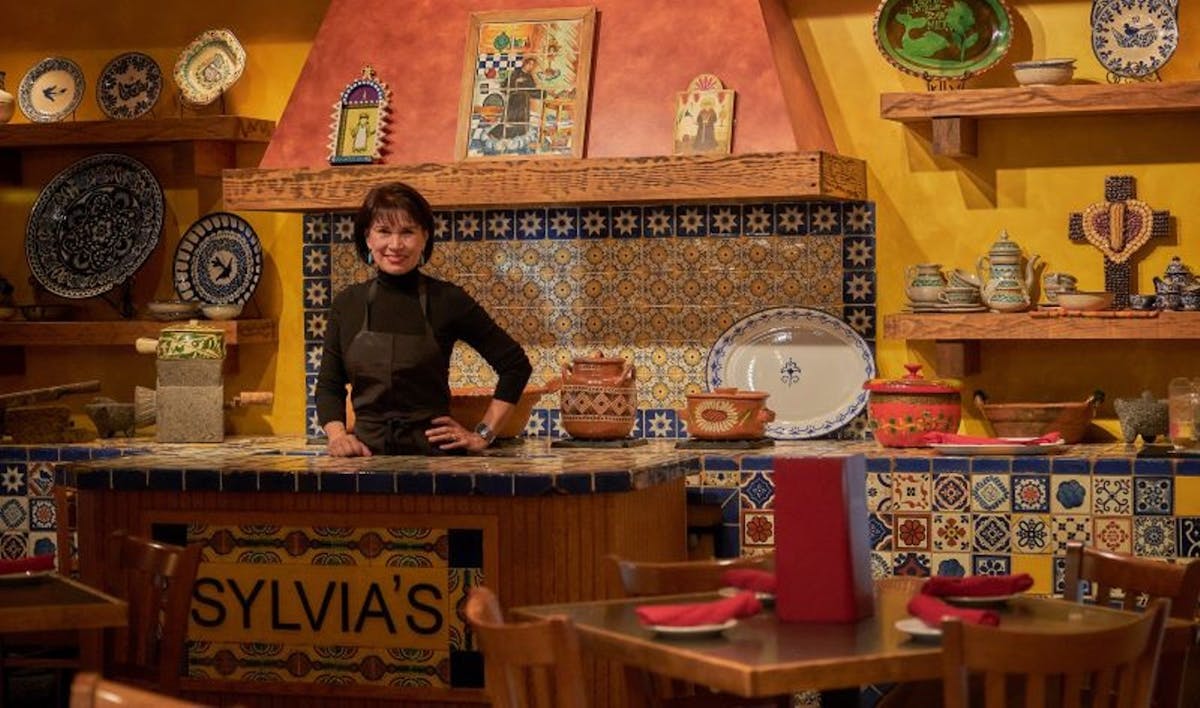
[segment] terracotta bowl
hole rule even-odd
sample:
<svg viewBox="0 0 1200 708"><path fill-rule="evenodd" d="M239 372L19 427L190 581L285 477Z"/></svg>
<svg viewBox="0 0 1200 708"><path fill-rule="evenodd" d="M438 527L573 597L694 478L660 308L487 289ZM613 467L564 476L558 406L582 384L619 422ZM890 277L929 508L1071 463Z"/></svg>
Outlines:
<svg viewBox="0 0 1200 708"><path fill-rule="evenodd" d="M989 403L983 391L976 391L974 398L977 407L997 437L1038 437L1051 432L1059 432L1064 442L1072 444L1082 440L1098 406L1104 399L1104 392L1097 390L1087 399L1081 402L1051 402Z"/></svg>
<svg viewBox="0 0 1200 708"><path fill-rule="evenodd" d="M494 391L494 387L468 387L451 389L450 416L469 430L473 429L482 419L491 402ZM561 379L553 379L545 385L528 387L524 390L506 424L496 432L496 438L515 438L522 434L527 424L533 407L543 395L557 391L561 384Z"/></svg>
<svg viewBox="0 0 1200 708"><path fill-rule="evenodd" d="M1097 291L1080 291L1076 292L1059 292L1057 296L1058 304L1063 308L1069 310L1088 311L1109 309L1112 305L1114 296L1113 292Z"/></svg>
<svg viewBox="0 0 1200 708"><path fill-rule="evenodd" d="M706 393L687 394L687 408L678 412L687 423L689 436L697 439L720 440L733 440L756 439L764 437L765 424L774 420L776 414L765 406L769 393L754 391L740 391L736 388L718 388Z"/></svg>

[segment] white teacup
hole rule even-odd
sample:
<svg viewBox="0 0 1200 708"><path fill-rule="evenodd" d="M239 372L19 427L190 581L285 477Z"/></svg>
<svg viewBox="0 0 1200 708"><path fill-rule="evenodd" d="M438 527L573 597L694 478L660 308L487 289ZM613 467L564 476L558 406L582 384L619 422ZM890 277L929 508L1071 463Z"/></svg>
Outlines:
<svg viewBox="0 0 1200 708"><path fill-rule="evenodd" d="M978 276L961 269L954 269L950 274L948 279L950 287L961 288L969 288L980 289L982 285Z"/></svg>
<svg viewBox="0 0 1200 708"><path fill-rule="evenodd" d="M975 305L981 303L981 298L980 289L973 287L947 287L939 296L939 301L948 305Z"/></svg>

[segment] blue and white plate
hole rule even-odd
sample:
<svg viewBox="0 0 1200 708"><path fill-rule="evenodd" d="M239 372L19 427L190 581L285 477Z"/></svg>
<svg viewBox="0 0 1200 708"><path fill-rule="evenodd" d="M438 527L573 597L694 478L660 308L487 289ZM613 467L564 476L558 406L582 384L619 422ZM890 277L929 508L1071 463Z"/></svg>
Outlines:
<svg viewBox="0 0 1200 708"><path fill-rule="evenodd" d="M1129 78L1142 78L1155 73L1170 59L1178 46L1179 34L1175 4L1169 0L1103 0L1094 4L1092 18L1092 49L1099 62L1114 76Z"/></svg>
<svg viewBox="0 0 1200 708"><path fill-rule="evenodd" d="M259 282L262 271L263 254L259 239L250 224L235 214L224 212L213 212L194 222L183 235L176 250L173 269L175 289L181 300L195 300L211 304L227 303L244 304L250 299Z"/></svg>
<svg viewBox="0 0 1200 708"><path fill-rule="evenodd" d="M140 117L152 109L161 94L163 83L163 76L159 65L148 55L138 52L128 52L116 56L106 64L98 80L96 94L100 109L109 117L115 119L132 119Z"/></svg>
<svg viewBox="0 0 1200 708"><path fill-rule="evenodd" d="M776 420L766 426L766 436L777 439L808 439L831 433L849 423L866 405L868 394L863 388L864 383L876 375L874 357L866 341L846 323L822 311L798 307L777 307L757 312L734 324L720 336L708 354L705 368L708 388L728 387L768 392L767 406L776 413Z"/></svg>
<svg viewBox="0 0 1200 708"><path fill-rule="evenodd" d="M18 103L25 116L33 122L58 122L68 116L77 108L85 91L86 82L79 66L69 59L58 57L50 57L39 62L24 75L18 90Z"/></svg>
<svg viewBox="0 0 1200 708"><path fill-rule="evenodd" d="M63 297L79 299L101 294L126 280L143 264L157 244L163 227L165 208L162 189L151 171L141 162L122 154L99 154L78 161L54 177L39 195L31 211L27 225L25 247L27 260L33 277L49 291Z"/></svg>

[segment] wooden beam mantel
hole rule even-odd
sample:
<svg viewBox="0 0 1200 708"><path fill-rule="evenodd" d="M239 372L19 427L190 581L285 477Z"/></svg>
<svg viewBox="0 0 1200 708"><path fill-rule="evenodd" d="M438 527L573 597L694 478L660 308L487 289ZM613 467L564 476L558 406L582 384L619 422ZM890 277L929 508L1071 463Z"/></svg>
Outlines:
<svg viewBox="0 0 1200 708"><path fill-rule="evenodd" d="M224 207L234 210L295 211L347 210L357 208L369 189L384 182L404 181L418 188L435 207L463 207L563 203L637 203L659 201L771 200L804 198L866 200L866 166L863 160L822 151L804 152L614 158L484 160L404 165L379 165L324 168L236 169L223 172Z"/></svg>

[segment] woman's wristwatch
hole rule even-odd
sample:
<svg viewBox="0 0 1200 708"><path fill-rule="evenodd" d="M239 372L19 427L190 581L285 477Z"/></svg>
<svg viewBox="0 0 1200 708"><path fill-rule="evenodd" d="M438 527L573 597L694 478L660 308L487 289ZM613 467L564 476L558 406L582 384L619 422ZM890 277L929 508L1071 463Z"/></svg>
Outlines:
<svg viewBox="0 0 1200 708"><path fill-rule="evenodd" d="M484 422L479 422L474 429L474 433L478 435L484 439L486 443L490 446L496 437L495 431L488 425Z"/></svg>

